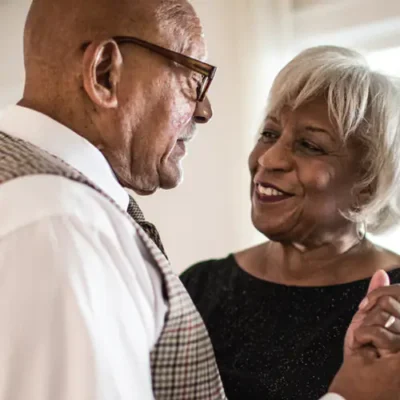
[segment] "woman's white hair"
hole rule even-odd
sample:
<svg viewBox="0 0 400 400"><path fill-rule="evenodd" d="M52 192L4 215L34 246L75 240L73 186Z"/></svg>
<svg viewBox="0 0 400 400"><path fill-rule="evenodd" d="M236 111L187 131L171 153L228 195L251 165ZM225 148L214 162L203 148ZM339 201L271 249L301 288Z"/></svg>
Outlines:
<svg viewBox="0 0 400 400"><path fill-rule="evenodd" d="M378 233L392 227L399 221L400 213L400 84L399 80L371 70L363 56L353 50L331 46L320 46L305 50L284 67L275 79L270 93L267 113L278 112L285 106L295 108L317 97L326 96L331 120L340 130L339 134L346 140L350 137L356 137L360 142L363 153L360 159L360 170L362 177L354 189L370 188L371 193L370 200L365 204L358 205L355 210L344 212L346 217L357 223L365 224L367 231Z"/></svg>

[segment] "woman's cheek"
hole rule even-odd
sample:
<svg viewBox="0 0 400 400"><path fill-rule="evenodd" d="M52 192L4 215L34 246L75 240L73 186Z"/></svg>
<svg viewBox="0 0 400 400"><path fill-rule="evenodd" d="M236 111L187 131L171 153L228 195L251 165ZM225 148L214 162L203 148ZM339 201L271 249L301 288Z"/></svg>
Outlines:
<svg viewBox="0 0 400 400"><path fill-rule="evenodd" d="M334 184L335 173L334 169L328 166L319 164L315 164L311 163L308 168L304 169L299 175L300 180L303 184L305 188L307 188L312 191L322 193L320 192L330 191L330 189Z"/></svg>

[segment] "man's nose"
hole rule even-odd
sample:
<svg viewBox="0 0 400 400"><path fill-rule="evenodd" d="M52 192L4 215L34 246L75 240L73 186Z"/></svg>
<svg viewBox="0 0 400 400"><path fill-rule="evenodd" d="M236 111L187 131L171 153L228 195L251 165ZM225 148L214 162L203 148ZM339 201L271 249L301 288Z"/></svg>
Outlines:
<svg viewBox="0 0 400 400"><path fill-rule="evenodd" d="M194 121L199 124L204 124L209 122L213 115L212 107L208 97L204 97L206 98L201 102L197 102L194 114Z"/></svg>

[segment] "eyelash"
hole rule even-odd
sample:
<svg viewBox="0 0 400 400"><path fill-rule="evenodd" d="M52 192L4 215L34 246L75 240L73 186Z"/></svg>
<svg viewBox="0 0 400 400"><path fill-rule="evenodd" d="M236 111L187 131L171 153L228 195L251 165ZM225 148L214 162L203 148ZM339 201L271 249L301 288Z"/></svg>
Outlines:
<svg viewBox="0 0 400 400"><path fill-rule="evenodd" d="M312 154L317 154L322 155L327 153L320 147L308 141L308 140L303 139L299 141L302 146L307 149L307 151L314 153ZM267 143L271 141L276 141L279 137L279 133L276 132L271 130L266 130L261 133L261 138L259 139L265 143Z"/></svg>

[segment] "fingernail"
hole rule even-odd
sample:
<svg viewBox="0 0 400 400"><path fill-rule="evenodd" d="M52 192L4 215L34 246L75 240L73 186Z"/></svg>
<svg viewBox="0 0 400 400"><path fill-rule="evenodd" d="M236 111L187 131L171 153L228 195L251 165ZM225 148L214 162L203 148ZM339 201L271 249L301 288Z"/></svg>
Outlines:
<svg viewBox="0 0 400 400"><path fill-rule="evenodd" d="M363 299L359 306L360 311L361 310L365 308L366 308L366 305L367 307L369 301L367 297Z"/></svg>

